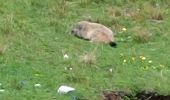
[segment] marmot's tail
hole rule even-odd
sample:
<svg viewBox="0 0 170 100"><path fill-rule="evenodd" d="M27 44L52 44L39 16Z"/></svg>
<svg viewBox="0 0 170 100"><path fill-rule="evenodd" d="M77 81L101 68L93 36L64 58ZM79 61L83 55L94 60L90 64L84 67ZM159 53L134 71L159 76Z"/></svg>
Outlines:
<svg viewBox="0 0 170 100"><path fill-rule="evenodd" d="M117 47L117 44L115 42L111 42L108 44L112 47Z"/></svg>

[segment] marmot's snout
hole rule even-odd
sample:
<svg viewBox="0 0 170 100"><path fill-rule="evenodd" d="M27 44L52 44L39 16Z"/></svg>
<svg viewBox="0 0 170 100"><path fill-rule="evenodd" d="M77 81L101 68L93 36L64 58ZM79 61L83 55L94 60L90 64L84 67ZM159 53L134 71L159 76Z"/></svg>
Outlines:
<svg viewBox="0 0 170 100"><path fill-rule="evenodd" d="M79 35L77 33L77 29L74 28L71 30L71 34L75 35Z"/></svg>

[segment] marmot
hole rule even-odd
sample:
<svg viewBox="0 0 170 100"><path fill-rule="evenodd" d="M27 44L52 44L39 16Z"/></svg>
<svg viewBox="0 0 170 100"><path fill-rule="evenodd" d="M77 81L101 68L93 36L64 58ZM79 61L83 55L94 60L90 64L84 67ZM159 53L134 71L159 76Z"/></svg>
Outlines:
<svg viewBox="0 0 170 100"><path fill-rule="evenodd" d="M114 39L115 34L112 31L112 30L101 24L97 23L90 22L86 21L81 21L77 23L73 26L73 27L71 31L71 35L72 34L80 38L90 40L92 42L98 42L110 44L112 47L116 47L115 37Z"/></svg>

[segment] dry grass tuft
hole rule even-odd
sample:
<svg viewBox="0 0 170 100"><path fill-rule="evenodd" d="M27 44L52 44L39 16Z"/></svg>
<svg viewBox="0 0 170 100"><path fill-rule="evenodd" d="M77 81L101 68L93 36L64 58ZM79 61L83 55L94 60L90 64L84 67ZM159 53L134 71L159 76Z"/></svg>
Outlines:
<svg viewBox="0 0 170 100"><path fill-rule="evenodd" d="M14 29L14 14L10 14L6 16L5 17L3 21L3 26L1 28L2 33L4 33L6 35L12 34L14 30L13 27Z"/></svg>
<svg viewBox="0 0 170 100"><path fill-rule="evenodd" d="M0 46L0 55L4 54L6 50L7 46Z"/></svg>
<svg viewBox="0 0 170 100"><path fill-rule="evenodd" d="M133 15L132 18L136 20L140 21L148 19L153 20L163 20L164 19L164 15L165 11L161 8L157 6L154 6L150 4L145 4L140 10L139 8L135 14L131 14Z"/></svg>
<svg viewBox="0 0 170 100"><path fill-rule="evenodd" d="M55 4L50 5L51 7L49 9L49 14L52 15L62 17L67 15L69 8L69 2L66 0L62 0L60 1L53 3Z"/></svg>
<svg viewBox="0 0 170 100"><path fill-rule="evenodd" d="M154 20L163 20L164 19L163 15L163 11L162 11L159 9L154 9L150 16L151 19Z"/></svg>
<svg viewBox="0 0 170 100"><path fill-rule="evenodd" d="M81 0L79 4L80 4L81 7L85 7L92 3L91 0Z"/></svg>
<svg viewBox="0 0 170 100"><path fill-rule="evenodd" d="M109 17L112 18L118 17L121 16L121 11L119 9L111 7L110 6L107 10L108 14L109 12Z"/></svg>
<svg viewBox="0 0 170 100"><path fill-rule="evenodd" d="M85 63L88 64L94 64L96 61L96 57L94 53L93 52L89 52L84 54L81 56L80 55L80 60Z"/></svg>
<svg viewBox="0 0 170 100"><path fill-rule="evenodd" d="M152 35L149 30L143 27L136 27L134 30L133 40L134 40L141 43L145 43L150 41L152 36Z"/></svg>

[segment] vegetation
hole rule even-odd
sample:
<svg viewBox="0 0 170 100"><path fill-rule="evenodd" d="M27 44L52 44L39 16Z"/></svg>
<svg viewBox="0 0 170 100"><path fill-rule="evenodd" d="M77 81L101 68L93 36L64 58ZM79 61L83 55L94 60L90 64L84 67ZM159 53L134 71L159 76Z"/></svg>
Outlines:
<svg viewBox="0 0 170 100"><path fill-rule="evenodd" d="M170 60L169 62L170 54L170 22L170 1L168 0L0 0L0 80L0 100L71 100L68 96L58 94L57 89L62 85L66 85L74 87L80 96L89 100L98 100L101 96L102 91L109 89L110 90L119 90L134 93L137 91L144 90L156 91L162 94L170 94ZM117 48L113 48L108 45L89 42L75 37L69 34L72 25L81 20L89 20L103 24L111 28L116 33L117 43L118 44ZM68 57L64 59L63 55L68 55ZM36 84L42 84L37 86Z"/></svg>

